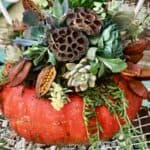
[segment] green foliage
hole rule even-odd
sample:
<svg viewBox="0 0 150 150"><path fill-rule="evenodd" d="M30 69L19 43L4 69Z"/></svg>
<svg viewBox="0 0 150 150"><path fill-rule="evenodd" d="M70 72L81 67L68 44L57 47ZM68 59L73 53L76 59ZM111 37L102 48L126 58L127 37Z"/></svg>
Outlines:
<svg viewBox="0 0 150 150"><path fill-rule="evenodd" d="M8 143L4 140L6 139L0 139L0 149L2 150L6 150L5 145Z"/></svg>
<svg viewBox="0 0 150 150"><path fill-rule="evenodd" d="M25 11L23 14L23 23L29 26L34 26L38 25L39 21L38 14L36 12L30 11Z"/></svg>
<svg viewBox="0 0 150 150"><path fill-rule="evenodd" d="M111 70L111 72L116 73L123 71L127 66L127 64L125 63L126 62L119 58L114 59L106 58L99 57L100 62L102 62L105 66Z"/></svg>
<svg viewBox="0 0 150 150"><path fill-rule="evenodd" d="M61 4L59 0L54 0L54 1L52 9L52 14L55 20L56 24L61 24L64 20L64 18L67 13L69 9L69 5L68 0L63 0L63 1Z"/></svg>
<svg viewBox="0 0 150 150"><path fill-rule="evenodd" d="M38 64L45 62L43 63L47 62L45 63L50 63L54 65L56 64L56 61L54 56L49 50L47 47L37 46L33 46L29 48L24 52L24 56L25 56L33 61L33 63L35 66L40 65Z"/></svg>
<svg viewBox="0 0 150 150"><path fill-rule="evenodd" d="M0 66L0 87L4 85L8 82L8 77L4 76L3 71L5 67L6 66Z"/></svg>
<svg viewBox="0 0 150 150"><path fill-rule="evenodd" d="M116 25L117 24L111 24L107 26L106 26L103 31L98 42L98 46L99 50L101 56L108 58L122 58L123 56L123 49L122 45L121 38L119 31Z"/></svg>
<svg viewBox="0 0 150 150"><path fill-rule="evenodd" d="M94 5L93 10L102 18L100 19L105 19L107 15L105 10L103 6L104 4L101 2L94 2Z"/></svg>
<svg viewBox="0 0 150 150"><path fill-rule="evenodd" d="M94 4L94 2L103 2L106 0L69 0L69 3L71 7L80 7L93 8Z"/></svg>
<svg viewBox="0 0 150 150"><path fill-rule="evenodd" d="M45 29L44 31L44 26L40 25L35 25L37 26L34 26L29 29L30 31L30 33L31 39L35 40L40 41L44 38L44 33Z"/></svg>
<svg viewBox="0 0 150 150"><path fill-rule="evenodd" d="M95 87L87 90L87 91L80 93L83 97L84 99L84 111L83 116L86 127L88 132L88 136L89 140L92 145L94 144L94 148L95 147L97 146L95 144L100 140L99 137L99 132L101 132L103 130L100 124L98 123L96 114L95 109L97 106L101 106L102 105L107 107L111 113L115 115L116 117L118 116L123 118L124 120L127 116L126 115L127 102L123 91L120 89L118 87L112 80L108 80L106 83L106 81ZM92 126L91 125L89 119L93 119L92 118L96 119L96 123L94 127ZM95 131L96 132L91 132L91 131ZM108 98L111 97L111 99ZM112 100L113 98L113 102Z"/></svg>

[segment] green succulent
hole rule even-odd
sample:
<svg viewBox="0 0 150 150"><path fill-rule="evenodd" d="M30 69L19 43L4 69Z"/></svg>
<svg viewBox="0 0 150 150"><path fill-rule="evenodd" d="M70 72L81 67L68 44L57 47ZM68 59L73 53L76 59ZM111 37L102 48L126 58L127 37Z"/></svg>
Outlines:
<svg viewBox="0 0 150 150"><path fill-rule="evenodd" d="M103 6L103 3L99 2L94 2L94 5L93 10L99 15L101 19L105 19L106 17L106 12Z"/></svg>
<svg viewBox="0 0 150 150"><path fill-rule="evenodd" d="M118 29L116 24L111 24L107 26L106 26L102 33L100 38L98 42L98 44L100 55L108 58L123 58L123 48L121 40L121 37Z"/></svg>
<svg viewBox="0 0 150 150"><path fill-rule="evenodd" d="M51 104L54 108L55 109L58 111L60 111L63 107L69 100L69 99L66 93L70 92L72 91L65 88L61 88L63 87L59 85L61 84L58 84L54 82L53 82L51 87L47 95L50 100L51 100Z"/></svg>
<svg viewBox="0 0 150 150"><path fill-rule="evenodd" d="M96 76L94 75L90 72L91 68L91 66L87 64L87 59L83 58L85 59L83 59L78 63L80 64L70 63L66 64L66 66L69 71L64 74L64 78L67 79L68 79L68 87L74 87L76 92L84 91L88 89L90 86L91 88L95 86Z"/></svg>

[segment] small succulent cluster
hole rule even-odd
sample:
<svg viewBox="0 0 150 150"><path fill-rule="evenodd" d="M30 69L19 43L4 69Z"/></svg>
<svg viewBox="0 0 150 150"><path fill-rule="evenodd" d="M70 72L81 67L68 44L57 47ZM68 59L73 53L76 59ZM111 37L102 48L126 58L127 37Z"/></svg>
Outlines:
<svg viewBox="0 0 150 150"><path fill-rule="evenodd" d="M54 82L53 81L51 88L50 88L48 93L47 94L47 95L51 101L51 105L58 111L60 111L61 107L62 109L65 103L66 104L69 100L69 99L66 94L68 92L70 92L66 90L68 89L63 88L58 84Z"/></svg>
<svg viewBox="0 0 150 150"><path fill-rule="evenodd" d="M70 63L66 64L67 68L69 71L64 74L64 78L67 79L68 79L68 84L67 82L68 87L74 87L76 92L85 91L90 87L93 88L95 86L96 76L94 75L90 72L91 66L87 64L87 59L83 58L78 64L72 63Z"/></svg>

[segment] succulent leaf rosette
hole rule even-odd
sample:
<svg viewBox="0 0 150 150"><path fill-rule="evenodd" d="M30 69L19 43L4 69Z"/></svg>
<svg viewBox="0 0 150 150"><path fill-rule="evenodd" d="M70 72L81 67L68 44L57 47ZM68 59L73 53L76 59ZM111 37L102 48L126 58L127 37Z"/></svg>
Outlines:
<svg viewBox="0 0 150 150"><path fill-rule="evenodd" d="M80 143L88 143L93 144L93 150L99 141L111 138L117 133L120 127L120 132L124 132L121 126L126 123L128 128L132 127L130 119L134 118L140 107L143 98L150 98L149 93L142 83L138 79L150 77L150 71L141 69L136 63L140 60L148 44L147 39L137 39L135 33L129 32L139 25L130 19L133 15L120 10L115 7L110 8L110 2L85 1L81 2L76 0L69 1L65 0L44 1L43 7L40 2L40 7L30 0L23 0L22 3L24 8L23 21L17 27L14 22L14 36L10 38L11 44L7 48L6 52L8 51L12 53L11 58L7 52L6 60L1 68L0 77L0 86L2 87L1 98L4 99L3 106L3 112L9 118L14 109L7 109L9 103L14 103L18 111L22 109L20 120L12 119L12 127L16 129L18 133L28 139L36 142L50 144L55 143L59 144ZM29 114L25 116L23 107L29 105L33 109L37 109L37 114L35 120ZM19 128L31 128L31 123L33 129L29 135ZM127 20L131 29L124 27ZM21 96L23 100L20 105L15 102L21 100ZM58 130L60 136L54 134ZM17 96L10 96L14 93ZM33 125L37 123L37 128ZM114 126L113 129L107 127ZM43 130L38 129L40 126ZM76 126L73 126L74 121Z"/></svg>

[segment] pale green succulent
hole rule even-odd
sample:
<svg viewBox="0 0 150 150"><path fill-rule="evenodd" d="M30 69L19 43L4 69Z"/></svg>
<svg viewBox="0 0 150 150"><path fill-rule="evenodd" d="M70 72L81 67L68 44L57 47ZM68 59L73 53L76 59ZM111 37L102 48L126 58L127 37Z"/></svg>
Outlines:
<svg viewBox="0 0 150 150"><path fill-rule="evenodd" d="M41 8L45 8L48 7L48 1L52 1L50 0L34 0L35 3L39 5L38 6Z"/></svg>
<svg viewBox="0 0 150 150"><path fill-rule="evenodd" d="M6 61L10 63L14 63L18 61L19 61L19 60L23 55L23 51L19 48L16 46L8 45L6 48Z"/></svg>
<svg viewBox="0 0 150 150"><path fill-rule="evenodd" d="M87 59L82 59L79 64L71 63L66 64L66 66L69 71L64 74L64 78L69 80L68 81L68 83L67 81L68 87L74 87L76 92L84 91L88 89L90 86L91 88L95 86L96 76L94 75L90 72L91 68L91 66L87 64Z"/></svg>
<svg viewBox="0 0 150 150"><path fill-rule="evenodd" d="M48 95L49 99L51 100L51 104L55 110L56 109L58 111L60 111L63 107L69 100L69 99L66 93L71 92L71 91L61 87L60 85L54 82L53 82L51 87L47 95Z"/></svg>
<svg viewBox="0 0 150 150"><path fill-rule="evenodd" d="M93 10L102 18L100 19L105 19L106 17L106 12L103 7L103 3L99 2L94 2L94 6Z"/></svg>

